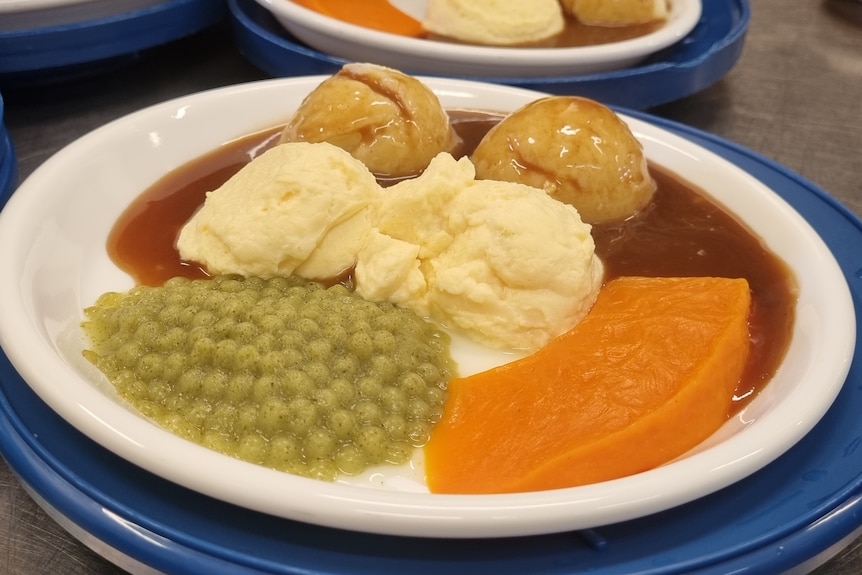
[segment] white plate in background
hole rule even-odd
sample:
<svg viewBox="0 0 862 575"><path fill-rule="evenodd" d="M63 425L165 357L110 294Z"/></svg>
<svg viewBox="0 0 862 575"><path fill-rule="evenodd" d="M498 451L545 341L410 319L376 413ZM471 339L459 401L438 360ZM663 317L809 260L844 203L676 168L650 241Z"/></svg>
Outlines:
<svg viewBox="0 0 862 575"><path fill-rule="evenodd" d="M701 14L701 0L672 0L669 18L663 26L644 36L623 41L599 45L564 48L530 48L494 47L442 42L402 36L370 29L344 22L303 7L289 0L255 0L267 9L291 34L309 46L331 55L355 61L366 61L423 74L480 77L534 77L593 73L625 68L634 65L648 56L681 40L696 26ZM394 3L417 18L424 14L426 1L422 0L400 0Z"/></svg>

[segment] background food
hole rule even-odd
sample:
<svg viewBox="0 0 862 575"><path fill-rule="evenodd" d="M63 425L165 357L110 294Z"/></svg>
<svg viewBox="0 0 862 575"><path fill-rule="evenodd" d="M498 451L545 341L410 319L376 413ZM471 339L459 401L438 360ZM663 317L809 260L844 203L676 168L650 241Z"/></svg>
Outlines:
<svg viewBox="0 0 862 575"><path fill-rule="evenodd" d="M519 182L544 190L552 197L577 208L583 220L589 224L626 219L645 206L651 198L656 186L649 173L642 147L624 122L610 109L592 100L570 96L556 96L537 100L510 114L486 134L471 157L478 178Z"/></svg>
<svg viewBox="0 0 862 575"><path fill-rule="evenodd" d="M564 17L558 0L428 0L426 16L423 26L430 32L465 42L489 45L513 45L539 41L555 35L564 29Z"/></svg>
<svg viewBox="0 0 862 575"><path fill-rule="evenodd" d="M364 165L342 149L329 144L312 144L299 142L277 146L262 154L213 192L208 193L205 203L182 229L177 240L177 247L183 259L204 264L211 274L230 273L268 278L299 273L310 280L332 278L354 265L359 242L369 224L364 210L380 190L377 181Z"/></svg>
<svg viewBox="0 0 862 575"><path fill-rule="evenodd" d="M329 142L346 150L379 176L401 177L418 174L438 152L452 150L457 141L446 114L434 93L419 80L395 70L371 64L354 63L345 65L340 71L323 82L307 96L282 133L281 142Z"/></svg>
<svg viewBox="0 0 862 575"><path fill-rule="evenodd" d="M353 24L381 31L416 37L422 36L424 32L421 23L398 9L387 0L365 0L361 2L338 0L292 0L297 4L334 18Z"/></svg>
<svg viewBox="0 0 862 575"><path fill-rule="evenodd" d="M666 19L668 15L668 0L559 0L566 11L571 14L581 22L589 25L616 26L640 24Z"/></svg>

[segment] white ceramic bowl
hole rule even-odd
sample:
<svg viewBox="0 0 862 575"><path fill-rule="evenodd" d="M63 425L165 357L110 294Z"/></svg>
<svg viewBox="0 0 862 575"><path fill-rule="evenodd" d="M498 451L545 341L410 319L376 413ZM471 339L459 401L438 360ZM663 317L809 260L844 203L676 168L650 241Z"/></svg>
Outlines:
<svg viewBox="0 0 862 575"><path fill-rule="evenodd" d="M268 9L291 34L309 46L326 53L353 61L374 62L414 73L485 78L498 77L538 77L594 73L630 67L648 56L681 40L696 26L701 14L701 0L672 0L669 19L660 29L641 37L602 45L566 48L521 48L480 46L448 43L401 36L349 24L303 7L289 0L255 0ZM390 0L390 2L421 21L425 10L426 0Z"/></svg>
<svg viewBox="0 0 862 575"><path fill-rule="evenodd" d="M5 32L45 28L104 18L123 14L165 2L167 0L0 0L0 31Z"/></svg>
<svg viewBox="0 0 862 575"><path fill-rule="evenodd" d="M49 406L93 440L147 470L195 490L238 505L301 521L369 532L435 537L486 537L535 534L599 526L655 513L711 493L748 475L772 461L807 433L827 410L843 384L851 362L855 339L855 317L850 293L839 266L816 232L784 201L746 173L708 151L641 120L626 118L651 159L704 189L746 223L797 273L799 297L791 346L774 379L753 402L692 453L662 467L638 475L587 486L536 493L469 496L437 495L421 492L423 486L396 467L375 478L389 477L381 487L322 482L290 475L229 458L172 435L118 403L110 385L79 355L84 343L79 327L83 309L105 291L129 289L132 280L114 266L105 251L106 236L119 215L136 196L166 173L234 138L281 124L324 77L273 80L230 87L181 98L140 111L98 129L57 153L23 182L0 216L0 344L22 377ZM510 111L541 95L535 92L488 84L425 78L446 107Z"/></svg>

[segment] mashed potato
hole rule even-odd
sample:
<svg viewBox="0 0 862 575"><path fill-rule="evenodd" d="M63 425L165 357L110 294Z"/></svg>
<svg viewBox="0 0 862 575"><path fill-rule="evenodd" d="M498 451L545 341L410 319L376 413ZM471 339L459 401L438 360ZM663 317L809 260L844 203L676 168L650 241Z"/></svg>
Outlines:
<svg viewBox="0 0 862 575"><path fill-rule="evenodd" d="M261 155L216 190L207 194L205 203L184 227L178 237L177 246L182 259L203 263L211 273L235 273L266 278L297 273L311 279L331 278L352 267L361 242L370 224L366 210L380 192L376 179L366 167L347 152L331 144L290 143L277 146Z"/></svg>
<svg viewBox="0 0 862 575"><path fill-rule="evenodd" d="M474 165L466 158L457 161L448 153L440 153L419 177L382 189L367 168L345 151L330 144L284 143L261 155L213 193L182 230L177 244L182 258L202 263L212 272L269 277L296 274L313 279L329 279L354 266L356 290L364 299L397 303L492 347L535 350L569 329L587 313L597 294L602 280L602 264L595 254L589 225L582 222L575 208L552 199L544 191L515 183L475 179Z"/></svg>
<svg viewBox="0 0 862 575"><path fill-rule="evenodd" d="M382 296L432 317L485 345L535 350L574 326L589 310L601 286L603 266L595 255L590 226L583 223L575 209L550 198L543 191L520 184L476 179L473 166L467 158L457 161L447 154L440 154L419 178L402 182L387 191L378 221L374 247L358 259L356 273L358 293L373 300ZM380 285L379 277L400 278L395 288Z"/></svg>
<svg viewBox="0 0 862 575"><path fill-rule="evenodd" d="M523 44L544 40L562 32L565 23L561 6L557 0L429 0L423 25L428 31L466 42L497 46Z"/></svg>

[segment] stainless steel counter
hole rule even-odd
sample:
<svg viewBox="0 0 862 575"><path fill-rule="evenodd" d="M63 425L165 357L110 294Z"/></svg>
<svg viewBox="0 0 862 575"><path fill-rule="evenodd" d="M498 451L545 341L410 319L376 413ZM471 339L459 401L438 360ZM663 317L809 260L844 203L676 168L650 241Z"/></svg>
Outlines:
<svg viewBox="0 0 862 575"><path fill-rule="evenodd" d="M862 216L862 4L854 0L751 0L753 16L741 61L722 81L691 97L653 109L653 113L715 133L782 163L832 194L854 212ZM6 93L6 125L13 139L23 179L52 154L85 133L119 116L170 98L218 86L265 78L264 74L242 58L232 46L229 28L225 26L148 52L114 70L44 90ZM0 574L13 575L119 574L124 572L65 532L34 503L7 467L0 461ZM857 575L862 573L862 539L856 539L815 571L817 575Z"/></svg>

